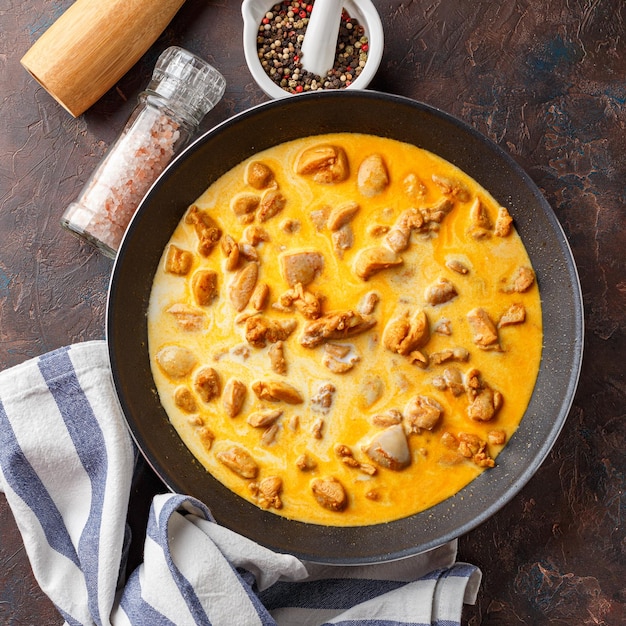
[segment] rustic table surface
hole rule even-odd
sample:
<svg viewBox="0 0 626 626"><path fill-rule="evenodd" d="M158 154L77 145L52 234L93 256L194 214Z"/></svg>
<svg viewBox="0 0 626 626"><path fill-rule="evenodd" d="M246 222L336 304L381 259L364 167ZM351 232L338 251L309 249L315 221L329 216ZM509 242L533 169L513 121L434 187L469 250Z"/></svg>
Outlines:
<svg viewBox="0 0 626 626"><path fill-rule="evenodd" d="M579 388L562 434L538 473L506 507L460 540L460 558L479 565L485 575L476 606L465 608L464 619L468 625L616 625L626 623L626 539L625 532L626 421L625 417L626 243L626 4L619 0L447 0L375 0L387 35L383 62L371 88L420 100L461 118L496 142L524 168L541 189L563 225L579 269L585 307L585 356ZM74 120L19 66L20 57L72 2L68 0L0 0L0 370L67 344L103 338L110 261L61 229L58 221L125 122L160 53L167 45L181 45L207 59L223 73L228 83L224 98L205 120L204 129L267 99L249 76L241 46L242 24L239 2L224 0L188 0L157 42L118 84L82 116ZM34 580L20 535L4 498L0 494L0 624L62 624L61 618ZM140 521L150 495L162 487L148 469L133 490L131 514Z"/></svg>

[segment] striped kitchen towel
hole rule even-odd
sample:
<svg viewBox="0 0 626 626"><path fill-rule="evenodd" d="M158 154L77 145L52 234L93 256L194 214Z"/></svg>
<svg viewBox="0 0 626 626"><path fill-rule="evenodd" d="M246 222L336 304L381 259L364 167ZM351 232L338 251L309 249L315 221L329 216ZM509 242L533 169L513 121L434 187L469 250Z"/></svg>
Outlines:
<svg viewBox="0 0 626 626"><path fill-rule="evenodd" d="M341 624L355 626L427 625L452 626L460 624L463 603L474 603L481 575L476 567L456 561L456 541L429 552L396 562L356 567L321 566L303 562L290 555L277 554L215 523L207 506L189 496L165 493L154 498L146 524L143 562L126 578L124 574L129 541L127 514L131 483L137 452L128 432L113 387L105 342L97 341L74 345L29 361L0 373L0 491L4 492L20 530L37 581L68 625L207 625L224 626Z"/></svg>

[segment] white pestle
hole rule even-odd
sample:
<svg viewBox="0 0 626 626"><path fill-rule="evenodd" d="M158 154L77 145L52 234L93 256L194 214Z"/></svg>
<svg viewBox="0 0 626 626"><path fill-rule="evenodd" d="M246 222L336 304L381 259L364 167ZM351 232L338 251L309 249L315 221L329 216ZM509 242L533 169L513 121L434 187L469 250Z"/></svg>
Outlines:
<svg viewBox="0 0 626 626"><path fill-rule="evenodd" d="M303 69L319 76L324 77L334 64L335 56L343 6L342 0L315 0L308 25L306 29L302 46L302 63Z"/></svg>

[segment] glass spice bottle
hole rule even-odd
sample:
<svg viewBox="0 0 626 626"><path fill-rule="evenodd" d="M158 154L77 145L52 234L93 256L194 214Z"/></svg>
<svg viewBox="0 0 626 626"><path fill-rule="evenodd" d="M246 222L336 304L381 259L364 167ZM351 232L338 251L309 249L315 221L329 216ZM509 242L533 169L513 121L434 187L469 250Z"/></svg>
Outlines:
<svg viewBox="0 0 626 626"><path fill-rule="evenodd" d="M69 205L61 219L61 225L89 242L110 258L115 258L123 236L139 204L153 183L173 158L186 145L204 117L220 100L225 90L225 81L222 75L208 63L184 49L174 46L165 50L158 59L150 83L139 96L137 105L121 133L84 186L77 200Z"/></svg>

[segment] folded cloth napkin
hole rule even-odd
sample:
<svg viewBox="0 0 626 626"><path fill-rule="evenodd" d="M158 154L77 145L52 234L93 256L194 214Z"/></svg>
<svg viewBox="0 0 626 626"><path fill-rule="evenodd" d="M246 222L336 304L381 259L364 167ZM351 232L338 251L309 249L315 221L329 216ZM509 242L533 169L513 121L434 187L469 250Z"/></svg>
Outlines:
<svg viewBox="0 0 626 626"><path fill-rule="evenodd" d="M205 625L225 626L342 624L354 626L427 625L451 626L460 624L463 603L474 603L482 574L475 566L456 562L456 541L426 553L394 562L355 567L322 566L301 561L290 555L275 553L215 523L207 506L189 496L166 493L154 497L146 524L143 562L126 578L125 573L130 539L127 518L130 490L137 453L127 429L114 391L105 342L97 341L73 345L26 362L0 373L0 491L4 492L20 530L37 581L69 625Z"/></svg>

